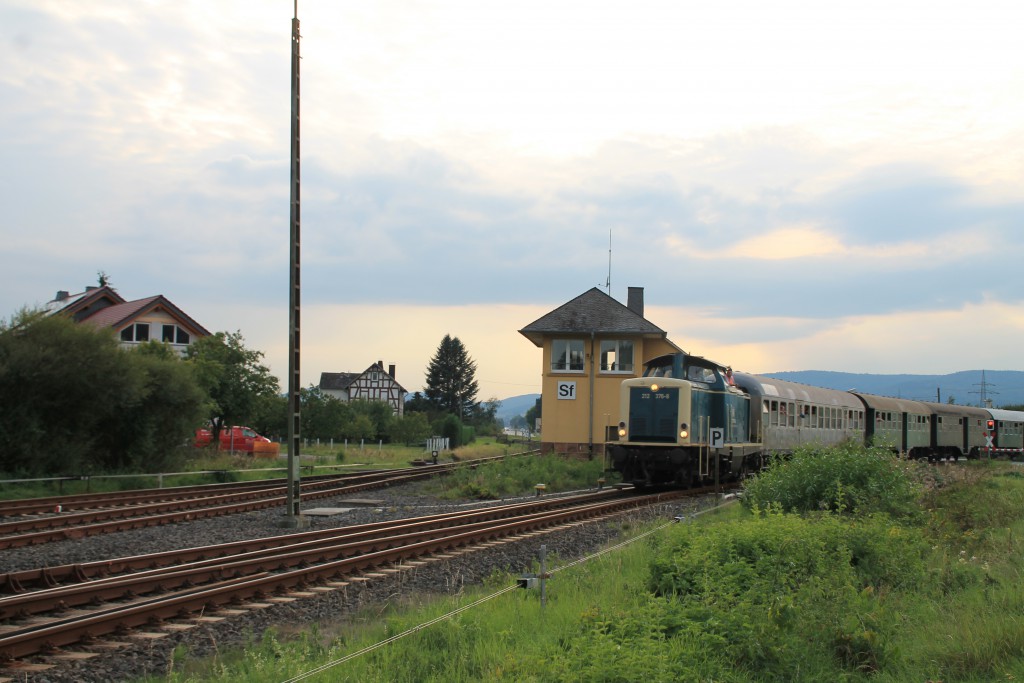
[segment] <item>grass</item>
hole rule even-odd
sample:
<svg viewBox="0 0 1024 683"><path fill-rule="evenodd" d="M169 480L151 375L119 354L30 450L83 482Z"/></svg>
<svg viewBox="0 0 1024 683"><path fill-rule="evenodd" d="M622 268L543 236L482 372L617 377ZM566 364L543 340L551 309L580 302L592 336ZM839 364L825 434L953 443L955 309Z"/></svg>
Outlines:
<svg viewBox="0 0 1024 683"><path fill-rule="evenodd" d="M434 480L426 486L426 490L446 499L469 499L490 500L535 494L537 484L544 484L548 492L597 488L599 479L605 478L608 484L619 479L603 472L603 462L599 459L586 461L550 455L546 456L511 457L471 469L462 468L445 477Z"/></svg>
<svg viewBox="0 0 1024 683"><path fill-rule="evenodd" d="M847 490L869 513L848 508L787 512L732 507L719 515L666 526L629 547L555 574L547 586L548 604L541 608L537 591L513 590L307 679L313 681L869 681L876 683L919 681L966 682L1024 680L1024 541L1024 479L1013 466L978 464L951 478L940 468L918 472L903 470L920 488L921 515L891 515L876 509L854 480L826 490ZM516 575L493 576L483 587L459 596L421 595L362 612L336 623L304 624L265 634L248 648L224 650L214 659L195 661L181 651L166 679L177 683L219 680L283 681L408 631L510 585ZM858 468L835 460L838 479ZM879 482L894 486L890 471L877 471ZM872 476L859 483L872 489Z"/></svg>
<svg viewBox="0 0 1024 683"><path fill-rule="evenodd" d="M88 493L112 492L137 489L205 484L278 478L286 476L286 458L256 458L243 454L231 454L209 449L189 449L182 450L180 466L174 476L161 476L157 473L117 473L112 477L99 474L84 478L75 478L64 481L27 481L0 485L0 500L19 499ZM311 468L368 468L409 468L411 461L429 456L421 446L378 445L353 446L349 447L311 444L302 447L300 454L303 475L331 471ZM471 444L441 455L440 462L521 452L525 447L499 444L492 438L482 438Z"/></svg>

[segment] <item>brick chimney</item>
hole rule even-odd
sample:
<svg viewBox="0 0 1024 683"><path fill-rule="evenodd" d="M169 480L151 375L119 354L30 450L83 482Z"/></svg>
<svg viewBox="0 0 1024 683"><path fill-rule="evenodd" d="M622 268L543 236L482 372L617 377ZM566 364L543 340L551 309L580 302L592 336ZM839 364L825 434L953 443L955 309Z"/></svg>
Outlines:
<svg viewBox="0 0 1024 683"><path fill-rule="evenodd" d="M54 301L63 301L69 298L69 292L65 290L58 290L55 297Z"/></svg>
<svg viewBox="0 0 1024 683"><path fill-rule="evenodd" d="M393 380L395 377L395 370L396 366L393 364L389 364L388 369L388 373L392 378Z"/></svg>
<svg viewBox="0 0 1024 683"><path fill-rule="evenodd" d="M644 316L644 287L628 287L627 302L627 308L641 317Z"/></svg>

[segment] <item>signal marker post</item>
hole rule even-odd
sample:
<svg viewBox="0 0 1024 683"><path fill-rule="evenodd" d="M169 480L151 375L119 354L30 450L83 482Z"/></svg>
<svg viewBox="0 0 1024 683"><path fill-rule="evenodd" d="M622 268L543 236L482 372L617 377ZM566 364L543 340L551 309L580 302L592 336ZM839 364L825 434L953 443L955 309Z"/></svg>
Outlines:
<svg viewBox="0 0 1024 683"><path fill-rule="evenodd" d="M712 427L710 430L710 449L715 450L723 448L725 444L725 430L721 427ZM720 458L716 452L715 457L715 487L716 493L720 494L719 477L719 470Z"/></svg>

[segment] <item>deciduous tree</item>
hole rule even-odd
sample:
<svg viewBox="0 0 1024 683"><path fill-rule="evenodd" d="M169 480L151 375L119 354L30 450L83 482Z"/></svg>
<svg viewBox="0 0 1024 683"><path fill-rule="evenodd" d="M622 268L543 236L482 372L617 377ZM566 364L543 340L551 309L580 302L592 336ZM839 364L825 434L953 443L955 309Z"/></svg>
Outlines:
<svg viewBox="0 0 1024 683"><path fill-rule="evenodd" d="M219 332L213 335L196 340L189 348L187 358L194 368L199 382L209 395L208 416L212 426L213 442L218 443L220 429L254 418L260 397L277 394L279 390L278 380L262 362L263 352L246 348L241 333Z"/></svg>
<svg viewBox="0 0 1024 683"><path fill-rule="evenodd" d="M3 454L0 468L15 475L45 475L82 473L90 471L141 470L162 466L178 445L187 441L207 399L188 366L162 344L154 342L130 352L123 351L109 329L77 324L68 318L24 310L7 322L0 321L0 448Z"/></svg>

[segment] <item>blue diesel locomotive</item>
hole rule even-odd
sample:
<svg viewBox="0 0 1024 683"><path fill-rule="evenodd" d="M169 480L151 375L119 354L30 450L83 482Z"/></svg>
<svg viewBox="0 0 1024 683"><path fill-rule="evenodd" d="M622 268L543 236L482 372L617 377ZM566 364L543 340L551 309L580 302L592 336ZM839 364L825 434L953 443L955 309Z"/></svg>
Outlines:
<svg viewBox="0 0 1024 683"><path fill-rule="evenodd" d="M617 440L605 444L611 466L622 475L623 481L640 486L666 485L686 487L717 481L735 480L761 468L769 454L786 453L803 444L831 445L847 440L887 446L911 458L976 458L983 454L1024 455L1024 412L989 409L914 401L816 387L733 371L727 367L698 356L676 353L655 358L646 365L644 376L623 381L620 391L620 418Z"/></svg>

